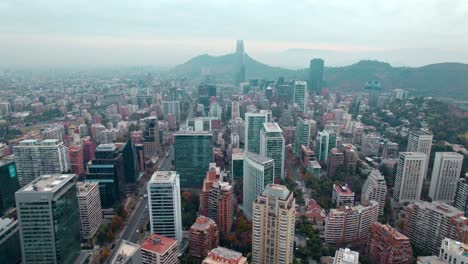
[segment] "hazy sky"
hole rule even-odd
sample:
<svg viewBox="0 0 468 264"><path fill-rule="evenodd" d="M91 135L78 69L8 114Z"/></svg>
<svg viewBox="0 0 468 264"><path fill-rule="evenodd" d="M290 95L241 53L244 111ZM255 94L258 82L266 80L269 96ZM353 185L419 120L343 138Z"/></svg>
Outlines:
<svg viewBox="0 0 468 264"><path fill-rule="evenodd" d="M217 55L235 51L235 39L244 39L247 53L253 57L270 64L294 67L306 66L311 57L322 56L329 65L341 65L353 63L360 59L381 59L397 65L420 65L433 62L456 61L468 63L468 0L294 0L290 1L262 0L147 0L0 0L0 65L64 65L79 64L84 65L141 64L172 65L181 63L196 55L206 53Z"/></svg>

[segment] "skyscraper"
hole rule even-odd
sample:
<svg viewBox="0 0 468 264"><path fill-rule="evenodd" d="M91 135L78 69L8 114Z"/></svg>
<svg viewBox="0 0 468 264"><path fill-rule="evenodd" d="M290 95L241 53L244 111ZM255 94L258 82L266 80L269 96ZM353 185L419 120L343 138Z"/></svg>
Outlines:
<svg viewBox="0 0 468 264"><path fill-rule="evenodd" d="M125 174L123 158L119 150L115 144L101 144L96 148L95 157L88 166L88 172L86 176L85 182L92 183L99 183L99 190L102 208L113 208L114 205L120 201L125 192Z"/></svg>
<svg viewBox="0 0 468 264"><path fill-rule="evenodd" d="M460 178L457 184L457 188L455 194L453 205L455 207L463 212L464 212L465 217L468 217L468 174L466 174L464 178Z"/></svg>
<svg viewBox="0 0 468 264"><path fill-rule="evenodd" d="M310 61L309 76L309 89L311 93L315 92L315 94L320 95L322 90L323 85L323 81L324 63L323 59L317 58L315 58Z"/></svg>
<svg viewBox="0 0 468 264"><path fill-rule="evenodd" d="M244 44L243 40L237 40L236 52L235 53L236 61L234 77L234 85L239 88L240 83L246 82L245 81L246 77L245 68L245 57Z"/></svg>
<svg viewBox="0 0 468 264"><path fill-rule="evenodd" d="M201 132L187 131L181 131L174 133L174 154L175 168L180 177L181 188L185 188L189 187L194 188L201 188L205 174L208 169L208 165L213 161L213 135L211 132L207 132L199 131Z"/></svg>
<svg viewBox="0 0 468 264"><path fill-rule="evenodd" d="M367 245L366 251L371 264L392 264L394 263L409 264L413 263L413 252L409 238L399 232L389 225L384 225L377 222L372 224L370 232L370 236Z"/></svg>
<svg viewBox="0 0 468 264"><path fill-rule="evenodd" d="M301 147L302 145L307 146L309 145L310 137L310 124L308 120L304 120L300 117L298 117L296 123L295 139L294 150L293 148L295 156L300 156L301 151Z"/></svg>
<svg viewBox="0 0 468 264"><path fill-rule="evenodd" d="M19 185L17 176L15 163L12 155L7 157L0 158L0 215L3 215L4 211L15 206L15 192L20 188Z"/></svg>
<svg viewBox="0 0 468 264"><path fill-rule="evenodd" d="M327 173L328 177L333 177L339 167L343 166L344 162L344 153L339 150L336 148L331 148L329 152L327 162Z"/></svg>
<svg viewBox="0 0 468 264"><path fill-rule="evenodd" d="M385 179L383 175L377 170L372 170L365 182L362 189L361 196L361 201L366 202L373 200L379 202L379 215L383 215L384 213L385 201L387 189Z"/></svg>
<svg viewBox="0 0 468 264"><path fill-rule="evenodd" d="M211 250L219 246L219 233L218 228L215 222L210 218L203 216L201 216L196 219L195 223L191 226L190 230L189 241L189 253L191 257L201 260L205 258Z"/></svg>
<svg viewBox="0 0 468 264"><path fill-rule="evenodd" d="M164 116L167 120L167 116L170 114L174 115L178 123L179 121L180 123L180 101L162 101L163 110L164 114Z"/></svg>
<svg viewBox="0 0 468 264"><path fill-rule="evenodd" d="M425 166L424 171L424 178L426 178L427 174L427 168L429 164L429 159L431 151L433 136L432 132L421 130L419 131L414 131L410 132L408 140L407 151L408 152L418 152L426 154Z"/></svg>
<svg viewBox="0 0 468 264"><path fill-rule="evenodd" d="M41 175L66 172L70 169L70 165L66 146L58 139L48 139L41 142L36 140L28 139L20 142L19 145L14 146L13 151L15 155L15 159L18 178L20 186L24 186Z"/></svg>
<svg viewBox="0 0 468 264"><path fill-rule="evenodd" d="M263 127L263 123L267 122L271 122L271 111L261 111L258 113L249 112L245 114L245 150L256 154L260 154L260 132Z"/></svg>
<svg viewBox="0 0 468 264"><path fill-rule="evenodd" d="M70 162L70 168L72 173L79 175L83 175L85 171L84 170L84 161L83 150L82 146L78 145L80 146L70 146L68 149L68 154Z"/></svg>
<svg viewBox="0 0 468 264"><path fill-rule="evenodd" d="M264 123L261 131L260 140L260 155L271 158L273 159L275 164L274 177L284 179L284 170L285 148L285 140L282 134L282 130L277 123Z"/></svg>
<svg viewBox="0 0 468 264"><path fill-rule="evenodd" d="M258 197L254 203L253 208L252 233L252 259L253 263L292 263L293 258L295 225L295 199L292 193L284 185L269 184Z"/></svg>
<svg viewBox="0 0 468 264"><path fill-rule="evenodd" d="M329 142L329 135L327 131L320 131L322 132L318 132L317 139L317 143L316 154L317 160L326 162L328 158L328 154L329 150L328 148Z"/></svg>
<svg viewBox="0 0 468 264"><path fill-rule="evenodd" d="M102 224L103 222L103 216L102 212L100 196L99 191L99 187L97 183L87 183L79 182L76 184L77 188L78 204L80 213L81 231L81 235L82 239L88 241L92 239Z"/></svg>
<svg viewBox="0 0 468 264"><path fill-rule="evenodd" d="M18 220L13 220L15 219L4 217L6 218L0 218L0 263L21 263L21 249L20 242L19 229L18 224L19 226Z"/></svg>
<svg viewBox="0 0 468 264"><path fill-rule="evenodd" d="M416 201L420 199L424 178L424 173L426 165L426 154L418 152L401 152L399 158L397 168L397 172L395 180L394 191L393 197L395 201L400 203L407 202L412 202Z"/></svg>
<svg viewBox="0 0 468 264"><path fill-rule="evenodd" d="M238 148L232 150L231 170L232 176L232 180L236 180L242 177L243 173L244 156L244 152L243 149L238 149Z"/></svg>
<svg viewBox="0 0 468 264"><path fill-rule="evenodd" d="M345 244L355 242L359 243L366 240L369 234L369 230L372 223L377 222L378 218L378 202L374 201L370 201L369 203L365 203L352 207L347 207L343 206L336 209L331 209L326 219L325 232L325 242L329 244Z"/></svg>
<svg viewBox="0 0 468 264"><path fill-rule="evenodd" d="M204 180L202 191L200 194L200 210L201 214L214 220L218 226L219 231L226 234L230 232L232 224L233 218L232 198L233 190L232 186L227 182L223 182L219 174L219 167L217 168L215 163L211 163L205 179Z"/></svg>
<svg viewBox="0 0 468 264"><path fill-rule="evenodd" d="M431 197L433 201L442 201L448 203L452 203L454 198L458 180L460 176L463 164L463 155L459 154L455 152L436 152L435 155L434 164L432 172L431 182L429 192L429 197Z"/></svg>
<svg viewBox="0 0 468 264"><path fill-rule="evenodd" d="M307 86L307 82L303 81L295 81L294 86L294 88L293 103L296 108L297 111L305 113L307 111L308 95Z"/></svg>
<svg viewBox="0 0 468 264"><path fill-rule="evenodd" d="M252 219L252 207L253 203L259 194L261 194L267 184L273 183L274 167L274 160L254 153L246 152L244 159L243 187L243 213L248 219Z"/></svg>
<svg viewBox="0 0 468 264"><path fill-rule="evenodd" d="M179 175L174 171L156 171L152 176L147 186L148 196L148 205L149 209L151 233L154 234L154 233L178 240L179 246L182 241L182 219L180 193Z"/></svg>
<svg viewBox="0 0 468 264"><path fill-rule="evenodd" d="M39 177L16 192L16 203L20 228L20 235L23 263L72 263L78 255L80 251L80 219L75 179L76 175L72 174L54 174L52 175L44 175Z"/></svg>
<svg viewBox="0 0 468 264"><path fill-rule="evenodd" d="M440 248L442 239L447 238L453 239L464 243L468 243L468 220L461 211L451 206L444 203L435 201L431 203L423 201L418 201L405 207L405 211L406 215L404 224L403 233L407 236L422 255L438 255Z"/></svg>
<svg viewBox="0 0 468 264"><path fill-rule="evenodd" d="M143 132L143 137L144 141L143 146L145 159L149 159L157 155L159 150L160 140L157 117L148 117L144 119L143 120L144 127Z"/></svg>

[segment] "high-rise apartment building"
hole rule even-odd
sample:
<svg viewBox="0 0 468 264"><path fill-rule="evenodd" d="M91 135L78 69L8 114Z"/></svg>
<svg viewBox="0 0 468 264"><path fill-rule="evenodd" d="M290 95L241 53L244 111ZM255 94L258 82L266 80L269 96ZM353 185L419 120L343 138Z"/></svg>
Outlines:
<svg viewBox="0 0 468 264"><path fill-rule="evenodd" d="M210 218L203 216L201 216L196 219L195 223L191 226L190 230L189 241L189 252L190 256L196 259L201 260L205 258L211 250L219 246L219 233L218 228L215 222Z"/></svg>
<svg viewBox="0 0 468 264"><path fill-rule="evenodd" d="M213 161L213 135L211 132L207 132L199 131L201 132L187 131L181 131L174 133L174 156L175 168L180 177L181 187L185 188L189 187L196 188L201 188L205 174L208 168L208 164Z"/></svg>
<svg viewBox="0 0 468 264"><path fill-rule="evenodd" d="M464 212L465 217L468 217L468 173L464 178L460 178L457 184L457 187L454 198L453 205L455 207L463 212Z"/></svg>
<svg viewBox="0 0 468 264"><path fill-rule="evenodd" d="M203 260L202 264L247 264L247 258L242 256L243 255L239 252L222 247L218 247L213 249L209 252L207 257Z"/></svg>
<svg viewBox="0 0 468 264"><path fill-rule="evenodd" d="M403 232L411 241L414 245L416 249L420 250L421 254L432 255L438 255L440 248L442 239L447 238L453 239L464 243L468 243L468 220L461 211L451 206L444 203L435 201L431 203L423 201L418 201L405 207L406 217Z"/></svg>
<svg viewBox="0 0 468 264"><path fill-rule="evenodd" d="M245 115L245 150L256 154L260 154L260 132L263 127L263 123L267 122L271 122L271 111L263 111L263 110L258 113L251 112L247 112Z"/></svg>
<svg viewBox="0 0 468 264"><path fill-rule="evenodd" d="M293 103L297 111L305 113L307 109L308 98L307 83L308 82L302 81L295 81L294 86L294 88Z"/></svg>
<svg viewBox="0 0 468 264"><path fill-rule="evenodd" d="M254 153L246 152L244 157L243 190L243 213L248 219L252 219L252 206L257 196L261 194L267 184L273 183L274 167L274 160Z"/></svg>
<svg viewBox="0 0 468 264"><path fill-rule="evenodd" d="M328 177L333 177L340 166L343 166L344 162L344 153L336 148L332 148L329 152L327 162L327 173Z"/></svg>
<svg viewBox="0 0 468 264"><path fill-rule="evenodd" d="M200 194L200 210L201 214L214 220L218 226L219 231L226 234L230 232L232 226L233 216L232 200L233 190L232 186L227 182L223 182L219 174L219 167L217 168L215 163L211 163L203 184L202 192Z"/></svg>
<svg viewBox="0 0 468 264"><path fill-rule="evenodd" d="M264 123L263 126L264 126L260 133L260 155L274 159L275 166L274 173L274 177L284 180L284 171L285 149L285 140L282 134L282 130L277 123Z"/></svg>
<svg viewBox="0 0 468 264"><path fill-rule="evenodd" d="M50 139L57 139L61 141L62 142L64 141L65 131L64 126L62 125L54 125L47 128L42 131L42 136L43 140Z"/></svg>
<svg viewBox="0 0 468 264"><path fill-rule="evenodd" d="M447 263L452 264L457 264L461 263L463 264L468 263L468 244L459 242L459 241L454 240L452 239L446 238L442 240L441 247L439 255L439 259Z"/></svg>
<svg viewBox="0 0 468 264"><path fill-rule="evenodd" d="M240 117L240 96L238 95L234 95L232 96L231 109L231 119L233 120Z"/></svg>
<svg viewBox="0 0 468 264"><path fill-rule="evenodd" d="M96 148L95 157L88 166L88 172L86 176L85 182L92 183L99 183L99 190L102 208L113 208L115 204L120 201L125 192L125 173L123 157L116 144L101 144Z"/></svg>
<svg viewBox="0 0 468 264"><path fill-rule="evenodd" d="M162 101L163 110L164 114L164 116L167 120L167 116L170 114L171 114L175 117L177 122L180 122L180 112L181 114L180 105L180 101Z"/></svg>
<svg viewBox="0 0 468 264"><path fill-rule="evenodd" d="M82 239L87 241L91 240L99 229L103 222L103 216L102 212L100 196L99 191L99 185L96 183L88 183L78 182L76 185L77 189L78 203L80 213L81 231L81 235Z"/></svg>
<svg viewBox="0 0 468 264"><path fill-rule="evenodd" d="M2 215L6 210L15 206L15 192L20 188L19 186L16 169L15 162L13 156L8 156L0 158L0 215Z"/></svg>
<svg viewBox="0 0 468 264"><path fill-rule="evenodd" d="M68 153L70 164L70 168L72 173L79 175L83 175L85 171L84 164L84 159L82 146L78 145L80 146L70 146L68 149Z"/></svg>
<svg viewBox="0 0 468 264"><path fill-rule="evenodd" d="M345 244L355 242L359 243L366 240L368 237L371 224L377 222L379 206L378 202L374 201L370 201L370 202L352 207L340 207L336 209L331 209L326 219L325 232L325 242L331 244Z"/></svg>
<svg viewBox="0 0 468 264"><path fill-rule="evenodd" d="M360 153L364 156L378 156L379 152L380 144L381 137L380 136L376 134L371 133L369 134L364 134L362 137L361 148Z"/></svg>
<svg viewBox="0 0 468 264"><path fill-rule="evenodd" d="M419 131L414 131L410 132L408 140L407 151L408 152L417 152L424 153L426 156L424 172L424 179L427 175L427 168L429 164L429 159L431 151L433 136L432 132L421 130Z"/></svg>
<svg viewBox="0 0 468 264"><path fill-rule="evenodd" d="M394 192L393 197L395 201L400 203L407 202L412 202L420 200L422 187L423 186L425 167L426 169L426 154L418 152L401 152L399 158L397 167L397 171L395 179Z"/></svg>
<svg viewBox="0 0 468 264"><path fill-rule="evenodd" d="M142 264L173 264L178 263L178 247L177 240L156 234L152 234L143 241L141 245Z"/></svg>
<svg viewBox="0 0 468 264"><path fill-rule="evenodd" d="M58 139L46 139L41 142L32 139L22 141L17 145L12 148L15 155L16 168L20 186L24 186L38 177L44 174L50 174L66 172L70 169L70 165L66 146Z"/></svg>
<svg viewBox="0 0 468 264"><path fill-rule="evenodd" d="M373 200L379 202L379 215L383 215L384 213L386 195L387 191L385 179L383 175L377 170L372 170L365 182L362 189L361 196L361 201L366 202Z"/></svg>
<svg viewBox="0 0 468 264"><path fill-rule="evenodd" d="M358 264L359 262L359 253L355 251L353 251L348 248L342 249L344 248L341 248L335 252L335 256L333 262L333 264Z"/></svg>
<svg viewBox="0 0 468 264"><path fill-rule="evenodd" d="M149 209L151 233L162 235L166 237L177 239L179 246L182 241L182 220L181 205L180 190L179 175L174 171L156 171L152 176L147 186L148 196L148 205Z"/></svg>
<svg viewBox="0 0 468 264"><path fill-rule="evenodd" d="M329 150L328 148L329 144L329 135L327 131L319 131L317 137L317 141L316 154L317 160L326 162L328 158L328 154Z"/></svg>
<svg viewBox="0 0 468 264"><path fill-rule="evenodd" d="M313 93L320 95L322 90L323 84L324 61L324 60L319 58L315 58L310 61L309 74L309 90Z"/></svg>
<svg viewBox="0 0 468 264"><path fill-rule="evenodd" d="M388 224L384 225L376 222L372 224L366 250L367 255L371 264L392 264L394 263L409 264L413 263L413 252L409 238L399 232Z"/></svg>
<svg viewBox="0 0 468 264"><path fill-rule="evenodd" d="M252 263L292 263L294 246L295 218L295 199L292 193L284 185L269 184L258 197L254 203L253 208L252 233Z"/></svg>
<svg viewBox="0 0 468 264"><path fill-rule="evenodd" d="M76 175L72 174L54 174L52 175L43 175L37 178L19 190L15 194L20 230L21 249L24 263L73 263L80 252L80 219L76 187L75 182Z"/></svg>
<svg viewBox="0 0 468 264"><path fill-rule="evenodd" d="M399 154L399 144L394 142L388 141L384 143L382 157L384 159L397 159Z"/></svg>
<svg viewBox="0 0 468 264"><path fill-rule="evenodd" d="M301 147L302 145L307 146L309 145L310 137L310 124L308 120L304 120L300 117L298 117L296 121L295 141L294 146L294 154L298 157L300 156L301 152Z"/></svg>
<svg viewBox="0 0 468 264"><path fill-rule="evenodd" d="M463 164L463 155L459 154L455 152L436 152L434 162L432 173L431 182L429 192L429 197L434 201L442 201L448 203L452 203L454 198L457 186L458 181L460 176Z"/></svg>
<svg viewBox="0 0 468 264"><path fill-rule="evenodd" d="M333 184L332 199L332 200L336 205L336 207L343 206L353 206L354 204L355 193L353 192L347 184L345 185L337 185Z"/></svg>

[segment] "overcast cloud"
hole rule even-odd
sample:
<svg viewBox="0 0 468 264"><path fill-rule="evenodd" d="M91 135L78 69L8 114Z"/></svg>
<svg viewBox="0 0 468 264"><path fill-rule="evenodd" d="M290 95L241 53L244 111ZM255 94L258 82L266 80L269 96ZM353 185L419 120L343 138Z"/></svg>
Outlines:
<svg viewBox="0 0 468 264"><path fill-rule="evenodd" d="M271 64L292 67L306 66L309 57L322 56L330 65L343 65L353 63L360 59L376 59L385 60L393 64L414 66L445 61L456 61L468 63L468 0L359 0L329 0L325 1L313 0L276 1L216 0L148 0L143 1L103 0L0 0L0 65L81 65L144 64L171 65L182 63L194 56L205 53L218 55L234 51L236 39L244 39L247 52L253 57Z"/></svg>

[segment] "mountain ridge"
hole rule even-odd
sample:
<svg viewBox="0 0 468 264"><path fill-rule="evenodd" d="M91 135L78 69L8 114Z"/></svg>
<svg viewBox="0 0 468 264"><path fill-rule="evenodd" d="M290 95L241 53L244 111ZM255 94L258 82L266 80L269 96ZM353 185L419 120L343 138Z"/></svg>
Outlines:
<svg viewBox="0 0 468 264"><path fill-rule="evenodd" d="M468 100L468 64L453 62L435 63L417 67L395 67L386 62L374 60L361 60L353 64L345 66L324 67L324 78L327 87L347 92L354 92L362 90L365 82L369 80L377 80L382 83L384 90L388 91L398 88L408 90L412 95L423 96L445 97ZM176 66L169 72L193 78L200 78L205 74L211 75L222 81L232 81L235 70L235 53L225 54L226 55L214 56L207 54L202 54L194 57L182 64ZM308 68L295 70L268 65L260 62L245 54L246 79L256 78L271 79L275 80L281 76L287 79L299 79L308 80Z"/></svg>

